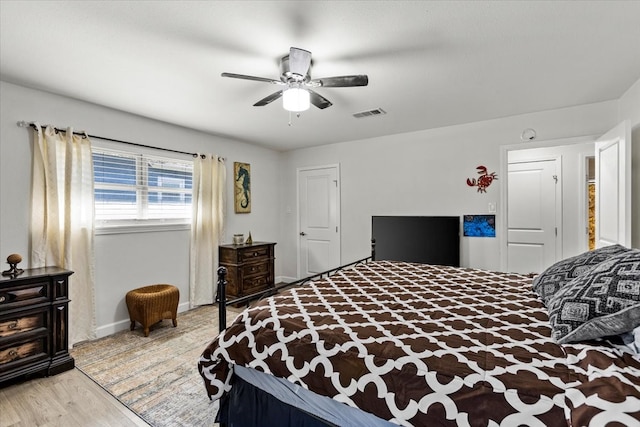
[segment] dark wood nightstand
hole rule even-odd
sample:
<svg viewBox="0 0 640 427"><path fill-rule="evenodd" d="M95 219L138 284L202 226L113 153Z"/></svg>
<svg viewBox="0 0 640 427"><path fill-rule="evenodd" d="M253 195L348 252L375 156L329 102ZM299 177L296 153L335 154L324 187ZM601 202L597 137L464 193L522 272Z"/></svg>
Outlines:
<svg viewBox="0 0 640 427"><path fill-rule="evenodd" d="M233 245L232 244L219 246L219 265L227 268L227 285L226 289L227 299L240 298L255 293L267 290L274 287L274 247L276 243L264 242L255 242L251 244Z"/></svg>

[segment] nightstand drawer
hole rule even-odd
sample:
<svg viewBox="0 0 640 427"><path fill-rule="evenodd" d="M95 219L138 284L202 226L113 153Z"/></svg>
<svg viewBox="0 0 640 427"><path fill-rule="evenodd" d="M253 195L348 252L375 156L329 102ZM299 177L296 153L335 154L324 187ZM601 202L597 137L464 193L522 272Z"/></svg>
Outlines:
<svg viewBox="0 0 640 427"><path fill-rule="evenodd" d="M264 291L271 287L270 281L268 275L259 276L247 278L246 277L243 283L243 292L245 295L254 293Z"/></svg>
<svg viewBox="0 0 640 427"><path fill-rule="evenodd" d="M259 247L245 249L241 250L238 254L239 262L250 262L254 260L260 260L267 259L270 254L270 246L263 246Z"/></svg>
<svg viewBox="0 0 640 427"><path fill-rule="evenodd" d="M256 275L265 275L269 272L270 268L270 264L262 262L263 263L253 263L242 266L242 272L245 279L249 278Z"/></svg>

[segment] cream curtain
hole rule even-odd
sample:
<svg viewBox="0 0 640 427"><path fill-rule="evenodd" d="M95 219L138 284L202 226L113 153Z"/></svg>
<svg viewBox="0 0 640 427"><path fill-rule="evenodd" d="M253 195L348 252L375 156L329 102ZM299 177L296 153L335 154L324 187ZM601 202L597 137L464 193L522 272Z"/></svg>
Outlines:
<svg viewBox="0 0 640 427"><path fill-rule="evenodd" d="M192 204L193 208L191 234L190 263L190 303L191 307L213 303L216 292L218 257L218 247L224 224L226 176L226 169L223 160L214 155L201 155L194 161L193 178L193 195Z"/></svg>
<svg viewBox="0 0 640 427"><path fill-rule="evenodd" d="M51 127L41 128L37 123L34 139L32 181L31 248L30 267L56 266L74 271L69 280L70 305L69 310L69 345L85 340L95 338L96 330L94 287L94 209L93 172L91 144L87 136L74 135L72 129L60 133Z"/></svg>

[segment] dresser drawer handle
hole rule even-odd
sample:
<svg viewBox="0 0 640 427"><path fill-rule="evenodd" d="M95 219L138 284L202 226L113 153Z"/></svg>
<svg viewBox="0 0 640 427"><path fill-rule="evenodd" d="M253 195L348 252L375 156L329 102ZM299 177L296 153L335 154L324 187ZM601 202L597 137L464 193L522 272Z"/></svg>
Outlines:
<svg viewBox="0 0 640 427"><path fill-rule="evenodd" d="M6 298L3 294L1 297L0 295L0 303L5 302Z"/></svg>
<svg viewBox="0 0 640 427"><path fill-rule="evenodd" d="M254 257L258 256L258 252L254 252L253 255Z"/></svg>
<svg viewBox="0 0 640 427"><path fill-rule="evenodd" d="M12 360L16 359L18 356L18 352L15 350L10 350L8 354Z"/></svg>
<svg viewBox="0 0 640 427"><path fill-rule="evenodd" d="M19 321L15 320L13 322L8 325L8 329L13 330L11 329L16 329L18 326L18 322Z"/></svg>

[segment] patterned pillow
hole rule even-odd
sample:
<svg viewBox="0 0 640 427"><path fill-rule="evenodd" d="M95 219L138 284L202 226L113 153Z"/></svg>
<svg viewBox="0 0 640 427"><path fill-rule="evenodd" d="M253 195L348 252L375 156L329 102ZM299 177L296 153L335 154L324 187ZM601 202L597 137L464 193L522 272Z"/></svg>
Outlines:
<svg viewBox="0 0 640 427"><path fill-rule="evenodd" d="M559 343L574 342L618 334L632 330L640 325L640 250L633 249L614 256L599 264L589 272L570 281L549 299L548 308L553 337Z"/></svg>
<svg viewBox="0 0 640 427"><path fill-rule="evenodd" d="M541 299L544 304L548 307L548 300L553 295L567 283L573 279L589 271L602 262L615 255L628 251L630 250L623 246L617 244L599 248L595 250L586 252L576 256L559 261L548 268L542 273L534 278L532 285L534 291Z"/></svg>

